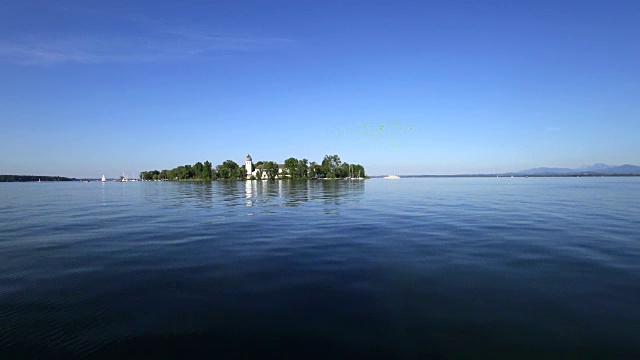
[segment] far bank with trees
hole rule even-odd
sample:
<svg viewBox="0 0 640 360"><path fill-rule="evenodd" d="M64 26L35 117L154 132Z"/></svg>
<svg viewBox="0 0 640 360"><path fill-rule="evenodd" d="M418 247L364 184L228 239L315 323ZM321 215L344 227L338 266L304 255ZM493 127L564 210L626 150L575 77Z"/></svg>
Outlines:
<svg viewBox="0 0 640 360"><path fill-rule="evenodd" d="M143 180L206 180L229 179L247 180L262 179L266 180L285 179L347 179L354 178L361 179L367 177L363 165L342 162L338 155L326 155L320 163L314 161L310 162L306 159L297 159L293 157L288 158L281 165L274 161L259 161L254 163L250 155L247 155L244 165L240 165L232 160L226 160L221 164L214 167L210 161L198 162L192 165L184 165L168 170L154 170L141 172L139 177Z"/></svg>

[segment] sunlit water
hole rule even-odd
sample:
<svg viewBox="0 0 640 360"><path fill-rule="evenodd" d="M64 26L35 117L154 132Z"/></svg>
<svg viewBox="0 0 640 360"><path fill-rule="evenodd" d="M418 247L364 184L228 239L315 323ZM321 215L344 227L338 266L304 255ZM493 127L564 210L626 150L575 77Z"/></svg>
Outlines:
<svg viewBox="0 0 640 360"><path fill-rule="evenodd" d="M253 358L481 358L543 356L587 358L633 357L640 354L640 178L448 178L350 181L253 181L109 183L0 183L0 358L51 357L121 358L141 354L152 357Z"/></svg>

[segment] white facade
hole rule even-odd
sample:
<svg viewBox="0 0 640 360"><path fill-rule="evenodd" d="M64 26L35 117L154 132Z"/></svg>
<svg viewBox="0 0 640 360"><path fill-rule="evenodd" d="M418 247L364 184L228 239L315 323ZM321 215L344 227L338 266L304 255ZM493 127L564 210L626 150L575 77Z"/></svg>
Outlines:
<svg viewBox="0 0 640 360"><path fill-rule="evenodd" d="M252 159L250 155L248 154L246 158L245 166L246 170L247 174L246 172L247 177L253 176L252 175Z"/></svg>
<svg viewBox="0 0 640 360"><path fill-rule="evenodd" d="M251 171L252 167L252 159L250 155L247 155L245 163L245 167L247 172L247 178L249 178L253 175L257 180L258 176L258 172L262 169L257 168L253 171ZM278 176L282 176L280 175L283 174L284 169L284 165L282 164L277 164L278 168ZM261 179L265 180L268 179L268 174L267 176L266 172L262 172L262 174Z"/></svg>

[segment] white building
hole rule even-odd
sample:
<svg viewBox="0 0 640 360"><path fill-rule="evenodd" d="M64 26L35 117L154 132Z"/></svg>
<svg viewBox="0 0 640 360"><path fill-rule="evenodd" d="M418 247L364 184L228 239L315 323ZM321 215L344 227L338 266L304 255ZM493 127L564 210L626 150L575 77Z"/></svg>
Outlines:
<svg viewBox="0 0 640 360"><path fill-rule="evenodd" d="M266 172L262 171L262 164L257 166L252 172L253 166L252 157L248 154L245 162L245 166L247 173L246 175L248 179L252 176L258 179L258 173L261 172L262 174L261 179L268 179ZM278 170L278 177L283 176L284 171L284 164L277 164Z"/></svg>

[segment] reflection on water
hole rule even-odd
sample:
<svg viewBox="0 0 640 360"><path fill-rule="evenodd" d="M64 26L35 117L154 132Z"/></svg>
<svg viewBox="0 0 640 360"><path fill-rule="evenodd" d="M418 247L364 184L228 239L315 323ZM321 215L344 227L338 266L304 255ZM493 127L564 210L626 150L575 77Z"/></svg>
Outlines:
<svg viewBox="0 0 640 360"><path fill-rule="evenodd" d="M339 212L340 207L348 203L359 201L363 197L365 186L365 181L315 180L252 180L248 181L183 182L149 184L142 189L145 200L164 205L168 203L177 206L192 205L201 208L219 208L221 204L229 211L238 206L251 207L258 207L252 213L260 212L277 213L279 207L299 207L309 203L321 204L326 213L335 214Z"/></svg>
<svg viewBox="0 0 640 360"><path fill-rule="evenodd" d="M252 206L254 204L253 203L252 199L253 195L256 191L257 184L256 181L246 181L245 186L245 196L246 200L245 204L248 206Z"/></svg>

